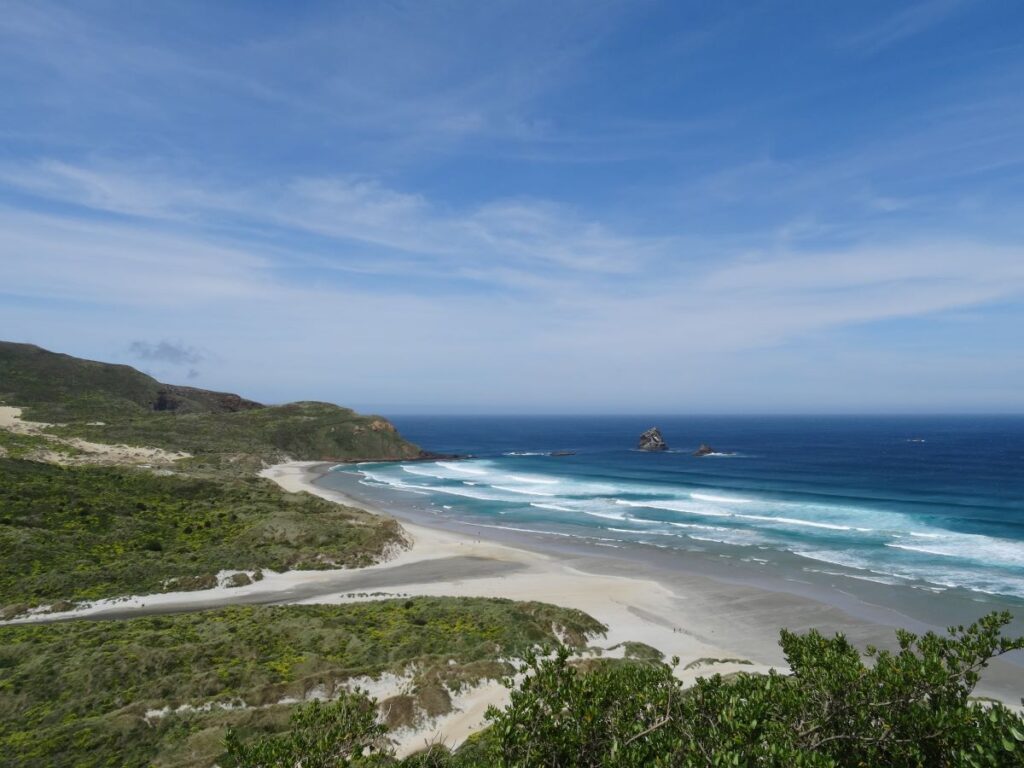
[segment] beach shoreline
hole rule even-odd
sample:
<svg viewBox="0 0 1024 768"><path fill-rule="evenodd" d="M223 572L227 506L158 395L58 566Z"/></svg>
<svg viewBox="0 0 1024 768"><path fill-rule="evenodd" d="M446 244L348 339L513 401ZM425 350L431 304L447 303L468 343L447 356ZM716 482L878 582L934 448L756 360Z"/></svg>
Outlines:
<svg viewBox="0 0 1024 768"><path fill-rule="evenodd" d="M644 601L643 590L648 584L667 596L661 617L645 614L646 622L629 624L629 628L644 634L629 638L655 646L668 657L679 656L681 668L689 662L687 643L672 642L683 634L717 651L713 658L741 658L754 662L728 671L786 670L785 661L778 643L781 628L801 632L815 628L827 635L840 632L861 648L897 649L895 630L902 627L918 633L943 627L925 624L886 606L872 604L848 593L825 594L821 589L804 592L781 590L774 584L753 585L746 579L724 579L719 576L657 567L651 559L646 562L622 557L618 549L583 556L562 545L549 548L538 547L538 537L509 539L505 531L476 527L471 536L464 530L452 530L443 519L415 518L398 507L383 509L370 501L316 483L333 468L328 463L308 462L301 464L302 478L294 477L298 465L280 465L264 473L280 483L282 471L290 477L284 482L335 501L394 518L418 541L412 548L430 548L438 539L494 546L513 560L543 558L560 563L561 574L551 574L551 585L583 579L623 579L622 585L631 584L637 600ZM476 584L475 589L491 588L494 592L466 591L464 582L456 594L542 600L583 610L611 627L616 624L615 617L607 616L603 604L579 597L571 586L565 592L569 599L559 599L555 588L536 594L525 593L511 586L523 576L517 574ZM1024 667L1006 660L995 660L976 689L977 695L995 698L1010 706L1020 707L1024 686ZM666 617L675 630L667 640L650 630ZM713 666L698 668L694 674L679 674L684 681L726 670ZM979 605L979 617L985 612Z"/></svg>
<svg viewBox="0 0 1024 768"><path fill-rule="evenodd" d="M122 619L140 616L209 609L238 604L341 604L371 599L423 596L478 597L544 602L581 610L608 627L606 635L591 641L601 654L615 656L627 641L642 642L679 661L675 674L686 684L715 673L787 671L778 640L780 628L802 631L815 627L826 634L841 632L857 645L894 648L897 622L871 622L813 598L691 573L665 571L627 560L545 551L494 540L485 529L474 535L422 523L316 482L333 467L329 462L286 462L266 468L259 474L291 493L307 492L333 502L398 519L406 535L408 547L392 549L381 562L364 568L264 573L264 578L246 586L134 596L98 601L68 612L24 616L4 624L89 619ZM452 713L398 735L398 754L407 754L436 739L455 746L484 724L483 715L489 705L504 706L509 692L496 681L485 682L460 696L454 696ZM1024 668L996 659L975 692L1018 708L1024 687Z"/></svg>

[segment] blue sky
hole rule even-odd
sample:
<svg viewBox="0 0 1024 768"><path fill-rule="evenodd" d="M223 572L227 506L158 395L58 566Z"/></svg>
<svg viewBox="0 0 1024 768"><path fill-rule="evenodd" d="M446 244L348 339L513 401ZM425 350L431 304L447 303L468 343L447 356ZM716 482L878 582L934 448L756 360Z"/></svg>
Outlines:
<svg viewBox="0 0 1024 768"><path fill-rule="evenodd" d="M688 3L684 2L58 3L0 2L0 335L87 357L130 363L167 380L236 391L267 401L322 398L377 412L859 412L1024 411L1024 6L1014 1Z"/></svg>

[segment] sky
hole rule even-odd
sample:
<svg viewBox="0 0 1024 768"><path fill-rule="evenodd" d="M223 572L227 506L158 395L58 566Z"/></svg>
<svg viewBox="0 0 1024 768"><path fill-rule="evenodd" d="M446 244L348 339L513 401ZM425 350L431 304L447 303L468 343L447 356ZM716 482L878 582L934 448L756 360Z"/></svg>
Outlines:
<svg viewBox="0 0 1024 768"><path fill-rule="evenodd" d="M165 381L239 392L268 403L317 398L380 413L759 413L1024 412L1024 5L1015 0L883 2L490 1L486 2L24 2L0 0L0 337L93 359L129 363Z"/></svg>

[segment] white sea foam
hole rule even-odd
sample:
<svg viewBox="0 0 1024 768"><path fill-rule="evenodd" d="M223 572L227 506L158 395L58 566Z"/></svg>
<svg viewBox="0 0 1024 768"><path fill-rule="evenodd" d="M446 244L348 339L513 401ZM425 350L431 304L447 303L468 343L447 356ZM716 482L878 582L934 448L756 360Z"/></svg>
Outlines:
<svg viewBox="0 0 1024 768"><path fill-rule="evenodd" d="M445 480L461 480L465 475L430 464L404 465L399 465L403 472L419 477L431 478Z"/></svg>
<svg viewBox="0 0 1024 768"><path fill-rule="evenodd" d="M691 493L690 497L695 500L715 502L726 503L732 503L743 504L752 503L753 500L741 498L727 497L709 494L695 493Z"/></svg>
<svg viewBox="0 0 1024 768"><path fill-rule="evenodd" d="M844 551L824 550L793 550L793 554L802 557L857 570L870 571L874 563Z"/></svg>
<svg viewBox="0 0 1024 768"><path fill-rule="evenodd" d="M647 535L667 542L666 536L732 545L771 545L771 549L792 551L797 555L857 572L843 576L887 583L895 579L931 591L958 587L979 592L1024 596L1024 547L1018 541L933 528L914 516L890 510L833 503L744 497L725 491L677 488L627 481L608 481L542 472L516 472L498 461L476 460L469 462L438 462L358 467L362 484L421 495L436 494L511 505L504 511L514 524L524 505L628 524L631 528L607 529L637 541ZM568 536L573 534L512 526L494 526L531 533ZM660 511L655 517L676 518L659 520L633 515L644 509ZM849 537L864 533L863 546L849 550Z"/></svg>
<svg viewBox="0 0 1024 768"><path fill-rule="evenodd" d="M423 492L432 493L440 493L487 501L511 501L508 497L502 496L465 488L464 486L435 486L403 485L400 484L393 486L402 489L412 489Z"/></svg>
<svg viewBox="0 0 1024 768"><path fill-rule="evenodd" d="M612 527L608 527L604 530L620 533L626 533L644 536L668 536L677 538L681 538L679 534L668 531L639 531Z"/></svg>
<svg viewBox="0 0 1024 768"><path fill-rule="evenodd" d="M540 491L526 487L519 487L494 484L491 487L496 490L506 491L511 493L534 496L549 497L555 497L559 495L548 491Z"/></svg>
<svg viewBox="0 0 1024 768"><path fill-rule="evenodd" d="M606 519L621 520L627 519L625 515L621 514L610 513L588 510L581 510L586 514L592 516Z"/></svg>
<svg viewBox="0 0 1024 768"><path fill-rule="evenodd" d="M956 556L933 548L913 546L909 545L894 543L887 543L885 546L896 549L940 556Z"/></svg>
<svg viewBox="0 0 1024 768"><path fill-rule="evenodd" d="M573 512L572 508L556 504L535 502L531 502L529 506L533 507L558 511Z"/></svg>
<svg viewBox="0 0 1024 768"><path fill-rule="evenodd" d="M711 526L689 523L683 523L670 521L668 524L675 527L686 529L697 529L717 531L724 532L730 530L730 529L717 526Z"/></svg>
<svg viewBox="0 0 1024 768"><path fill-rule="evenodd" d="M844 531L855 530L862 532L871 532L870 528L855 528L851 526L813 521L803 520L794 518L753 515L743 515L737 514L732 517L743 519L754 520L784 525L790 525L803 526L833 530L840 530Z"/></svg>
<svg viewBox="0 0 1024 768"><path fill-rule="evenodd" d="M869 579L875 577L898 579L894 583L905 584L912 579L943 588L959 588L986 594L1000 594L1024 597L1024 578L1012 574L951 567L947 564L933 565L926 563L912 564L905 562L900 563L900 573L886 569L886 565L844 552L829 550L800 550L793 553L799 556L852 569L859 574L841 574L854 578L859 577Z"/></svg>
<svg viewBox="0 0 1024 768"><path fill-rule="evenodd" d="M616 499L615 504L637 508L650 508L703 516L722 517L733 517L732 512L717 510L708 510L702 507L698 507L686 502L660 501L635 501Z"/></svg>
<svg viewBox="0 0 1024 768"><path fill-rule="evenodd" d="M685 502L661 501L632 501L619 499L617 504L633 507L643 507L683 513L698 516L719 517L740 520L746 520L785 526L800 526L831 530L844 531L856 530L862 532L868 532L873 529L855 527L841 524L765 515L740 514L716 507L711 508L689 504Z"/></svg>
<svg viewBox="0 0 1024 768"><path fill-rule="evenodd" d="M898 542L887 542L886 547L947 558L952 558L1000 566L1016 568L1024 567L1024 548L1020 542L981 535L950 532L930 539L926 545L910 544Z"/></svg>
<svg viewBox="0 0 1024 768"><path fill-rule="evenodd" d="M557 484L562 481L558 479L545 476L527 475L514 475L509 475L509 478L516 481L535 484Z"/></svg>
<svg viewBox="0 0 1024 768"><path fill-rule="evenodd" d="M505 526L492 524L476 523L464 523L470 526L506 530L518 532L522 532L545 535L550 535L573 538L580 538L572 534L561 532L540 530L510 526Z"/></svg>
<svg viewBox="0 0 1024 768"><path fill-rule="evenodd" d="M482 476L489 474L488 470L475 466L471 466L466 462L457 463L436 461L437 466L452 470L453 471L468 474Z"/></svg>

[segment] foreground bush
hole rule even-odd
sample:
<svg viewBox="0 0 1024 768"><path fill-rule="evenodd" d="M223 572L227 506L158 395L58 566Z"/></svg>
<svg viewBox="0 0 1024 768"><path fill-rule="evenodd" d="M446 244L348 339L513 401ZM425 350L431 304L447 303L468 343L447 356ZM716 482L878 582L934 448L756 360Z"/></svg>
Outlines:
<svg viewBox="0 0 1024 768"><path fill-rule="evenodd" d="M317 701L295 709L290 720L291 730L285 734L265 737L248 745L242 744L234 730L228 732L225 743L229 755L237 765L264 768L293 768L300 763L303 768L330 768L355 764L369 765L386 750L386 728L378 722L375 702L359 693L345 695L328 705Z"/></svg>
<svg viewBox="0 0 1024 768"><path fill-rule="evenodd" d="M1024 718L1000 704L976 702L969 697L989 660L1024 646L1024 638L1010 640L1000 635L1011 616L993 613L969 627L951 628L949 635L898 633L898 652L869 650L863 657L841 634L829 639L814 631L800 636L783 630L780 641L793 674L740 675L728 680L716 675L684 691L668 666L658 663L608 663L586 672L570 662L569 652L563 648L552 658L530 657L523 668L526 676L504 711L490 710L491 727L481 739L452 755L440 749L405 760L404 765L574 768L670 766L915 767L1024 765ZM352 748L379 731L351 729L343 737L349 746L322 743L310 749L297 733L294 752L274 752L274 762L259 762L265 751L245 752L235 741L229 744L236 765L246 768L365 765L364 759L379 765L384 756Z"/></svg>

